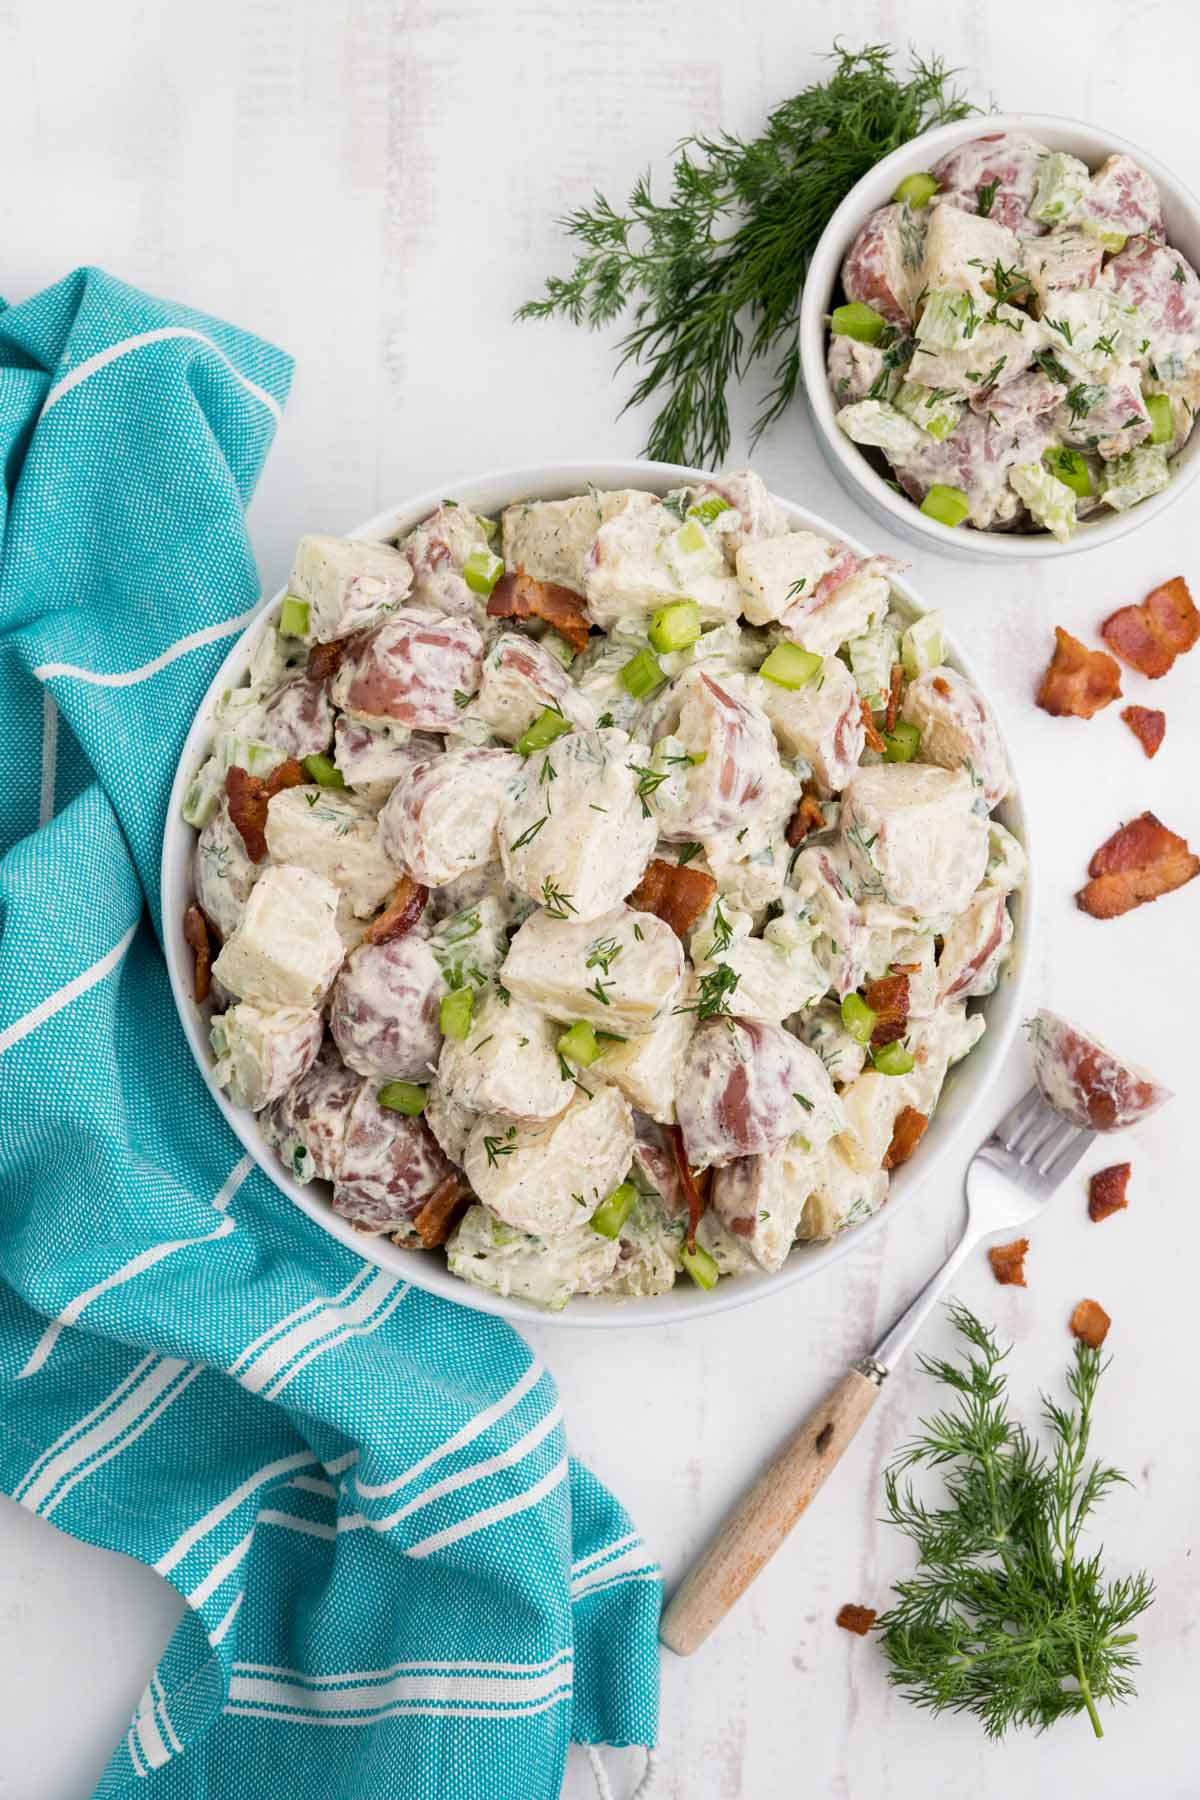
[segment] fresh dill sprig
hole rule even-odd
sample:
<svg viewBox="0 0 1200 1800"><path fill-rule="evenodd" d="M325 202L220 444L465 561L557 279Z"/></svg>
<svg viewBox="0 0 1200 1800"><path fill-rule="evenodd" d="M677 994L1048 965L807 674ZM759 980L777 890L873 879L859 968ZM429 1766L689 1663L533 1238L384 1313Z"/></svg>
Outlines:
<svg viewBox="0 0 1200 1800"><path fill-rule="evenodd" d="M520 307L517 318L564 317L595 329L610 325L631 307L633 323L619 342L620 363L642 368L626 405L654 402L657 409L645 447L647 456L712 467L723 462L731 441L727 388L757 360L773 358L773 382L753 430L753 441L782 413L795 395L800 375L798 328L800 294L810 258L829 217L854 184L892 150L932 127L965 117L977 110L959 95L941 58L911 55L907 79L893 71L891 47L877 44L853 51L834 41L832 76L803 90L771 111L761 136L745 141L730 134L686 139L679 148L666 200L653 199L648 174L638 180L623 212L601 194L559 222L580 247L570 275L549 277L543 296Z"/></svg>
<svg viewBox="0 0 1200 1800"><path fill-rule="evenodd" d="M1145 1573L1108 1580L1102 1575L1100 1551L1084 1559L1078 1542L1090 1515L1111 1487L1127 1479L1115 1469L1088 1458L1095 1397L1103 1365L1099 1353L1078 1341L1067 1383L1073 1403L1065 1408L1043 1396L1043 1416L1052 1443L1049 1457L1008 1414L1002 1352L992 1332L965 1308L954 1306L951 1317L967 1345L957 1363L921 1358L923 1370L957 1396L956 1406L921 1422L919 1433L885 1473L887 1516L916 1546L917 1572L896 1584L896 1603L877 1621L892 1683L922 1708L974 1713L992 1739L1020 1725L1043 1729L1062 1717L1087 1712L1097 1738L1103 1735L1098 1706L1132 1697L1136 1635L1127 1627L1153 1601L1154 1585ZM918 1467L941 1470L946 1492L942 1507L928 1507L903 1477Z"/></svg>

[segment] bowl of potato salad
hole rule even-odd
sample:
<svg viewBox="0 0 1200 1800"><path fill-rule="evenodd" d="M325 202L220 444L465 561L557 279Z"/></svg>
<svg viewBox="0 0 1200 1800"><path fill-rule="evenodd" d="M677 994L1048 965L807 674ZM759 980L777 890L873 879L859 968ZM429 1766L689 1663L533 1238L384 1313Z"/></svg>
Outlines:
<svg viewBox="0 0 1200 1800"><path fill-rule="evenodd" d="M1200 435L1193 431L1200 379L1200 207L1189 192L1145 152L1105 132L1062 119L981 115L930 132L891 154L858 183L828 224L803 290L801 338L806 390L819 441L839 477L890 529L953 554L974 559L1044 557L1096 546L1144 523L1179 495L1200 468Z"/></svg>
<svg viewBox="0 0 1200 1800"><path fill-rule="evenodd" d="M162 857L165 934L172 986L190 1045L228 1123L290 1201L359 1252L450 1298L512 1317L614 1326L674 1320L754 1299L818 1271L869 1230L944 1153L1003 1059L1019 1020L1029 899L1023 813L999 723L969 669L887 559L768 491L759 478L638 462L511 471L406 502L343 538L303 537L285 589L263 606L221 669L185 742Z"/></svg>

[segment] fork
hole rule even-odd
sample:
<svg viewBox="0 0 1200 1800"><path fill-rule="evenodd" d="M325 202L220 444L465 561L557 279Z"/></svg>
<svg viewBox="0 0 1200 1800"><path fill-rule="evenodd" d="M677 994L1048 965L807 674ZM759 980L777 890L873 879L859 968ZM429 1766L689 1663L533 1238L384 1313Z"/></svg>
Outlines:
<svg viewBox="0 0 1200 1800"><path fill-rule="evenodd" d="M966 1173L967 1218L958 1243L937 1272L872 1351L858 1360L789 1438L727 1518L682 1581L664 1611L659 1633L663 1643L683 1657L702 1644L779 1548L834 1469L876 1403L882 1387L967 1258L983 1239L1016 1229L1032 1219L1080 1161L1097 1134L1062 1118L1035 1087L1029 1089L974 1155Z"/></svg>

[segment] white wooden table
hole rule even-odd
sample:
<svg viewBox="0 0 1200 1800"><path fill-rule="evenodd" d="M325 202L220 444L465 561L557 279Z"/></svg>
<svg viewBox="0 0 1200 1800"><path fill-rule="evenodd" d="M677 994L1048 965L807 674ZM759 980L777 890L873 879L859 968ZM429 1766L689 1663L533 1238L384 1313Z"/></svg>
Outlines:
<svg viewBox="0 0 1200 1800"><path fill-rule="evenodd" d="M644 422L616 414L610 345L562 326L512 326L511 309L566 259L552 219L602 185L617 198L689 130L754 131L771 105L814 77L828 39L911 41L962 66L973 94L1014 109L1075 114L1144 143L1200 188L1194 73L1200 17L1191 0L948 8L938 0L658 7L622 0L591 9L569 0L311 0L79 4L10 0L0 7L1 291L18 300L83 261L258 330L296 353L295 391L251 515L264 581L274 586L301 530L345 528L393 498L496 465L637 451ZM1132 1475L1104 1514L1114 1571L1147 1563L1161 1590L1143 1631L1142 1698L1095 1744L1084 1722L993 1748L971 1721L929 1718L890 1693L876 1649L832 1626L843 1600L881 1605L907 1553L879 1518L881 1466L932 1396L914 1369L897 1376L861 1439L775 1566L700 1657L663 1668L662 1793L678 1800L900 1800L929 1795L1184 1799L1200 1791L1193 1723L1200 1576L1189 1558L1200 1480L1193 1349L1199 1233L1196 888L1110 925L1088 922L1071 904L1089 854L1120 820L1148 806L1199 841L1195 661L1154 692L1171 721L1163 752L1149 765L1115 711L1086 726L1036 714L1029 701L1056 622L1088 637L1105 613L1181 569L1200 582L1189 503L1106 554L997 576L925 555L913 573L924 594L944 608L1016 729L1034 808L1044 905L1036 950L1043 996L1170 1080L1181 1096L1165 1115L1119 1142L1134 1167L1130 1210L1097 1228L1088 1222L1080 1182L1034 1230L1027 1291L997 1288L981 1259L961 1285L962 1297L1017 1340L1011 1378L1022 1402L1059 1383L1070 1349L1064 1320L1082 1294L1098 1296L1115 1317L1099 1447ZM619 1490L673 1578L795 1416L870 1340L937 1259L955 1223L961 1169L949 1168L858 1252L803 1289L702 1325L659 1333L533 1334L562 1386L574 1449ZM4 1800L74 1800L88 1794L176 1617L176 1601L153 1574L77 1544L4 1502L0 1507L0 1793ZM798 407L755 459L773 486L866 536L870 528L824 470ZM591 1793L587 1769L572 1765L565 1794ZM635 1759L614 1758L618 1795Z"/></svg>

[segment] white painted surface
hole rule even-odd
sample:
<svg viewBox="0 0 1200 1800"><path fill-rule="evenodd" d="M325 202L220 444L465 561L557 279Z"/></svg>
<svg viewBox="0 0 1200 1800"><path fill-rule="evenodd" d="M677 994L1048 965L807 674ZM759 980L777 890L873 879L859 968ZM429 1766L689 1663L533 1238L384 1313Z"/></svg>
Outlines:
<svg viewBox="0 0 1200 1800"><path fill-rule="evenodd" d="M84 261L259 330L298 355L297 385L251 517L264 578L274 586L301 529L339 529L407 491L500 463L636 452L642 427L617 411L609 345L562 326L511 326L510 310L567 260L552 219L601 184L617 198L687 130L754 130L768 106L814 76L829 38L910 40L964 65L973 92L1014 108L1071 113L1143 142L1200 189L1194 89L1200 18L1190 1L948 8L931 0L845 0L836 8L694 4L671 12L624 0L593 10L562 0L499 5L382 0L216 0L209 6L7 0L0 7L2 292L16 300ZM1200 1472L1191 1349L1197 1255L1196 888L1115 923L1091 924L1071 904L1089 854L1121 819L1148 806L1198 841L1196 659L1153 689L1131 676L1127 695L1168 709L1167 744L1150 765L1114 711L1086 725L1035 714L1028 701L1056 621L1088 637L1105 613L1181 569L1200 582L1189 507L1106 552L1033 573L978 571L924 555L913 575L926 596L952 611L955 629L1017 727L1041 840L1043 996L1170 1080L1180 1099L1089 1167L1129 1156L1135 1165L1129 1213L1092 1227L1078 1181L1032 1233L1028 1291L1000 1290L980 1262L961 1294L1018 1341L1011 1374L1022 1402L1058 1381L1070 1350L1064 1322L1076 1298L1091 1293L1115 1316L1098 1445L1134 1478L1107 1506L1103 1529L1114 1571L1146 1562L1161 1586L1143 1635L1142 1696L1096 1744L1081 1723L993 1748L969 1720L931 1720L888 1692L875 1649L831 1624L843 1600L880 1604L906 1553L878 1518L880 1466L931 1398L927 1382L906 1370L780 1560L697 1660L664 1668L661 1794L680 1800L902 1800L927 1795L1181 1800L1200 1791L1191 1714L1200 1580L1189 1558ZM619 1490L673 1577L766 1452L899 1307L947 1242L959 1201L950 1172L860 1252L789 1296L660 1336L534 1334L561 1385L573 1447ZM88 1794L175 1618L170 1590L145 1570L76 1545L4 1502L0 1510L0 1793L4 1800L76 1800ZM865 534L868 529L822 465L798 408L755 458L773 485ZM569 1800L592 1792L582 1764L569 1773ZM619 1797L638 1759L615 1757Z"/></svg>

